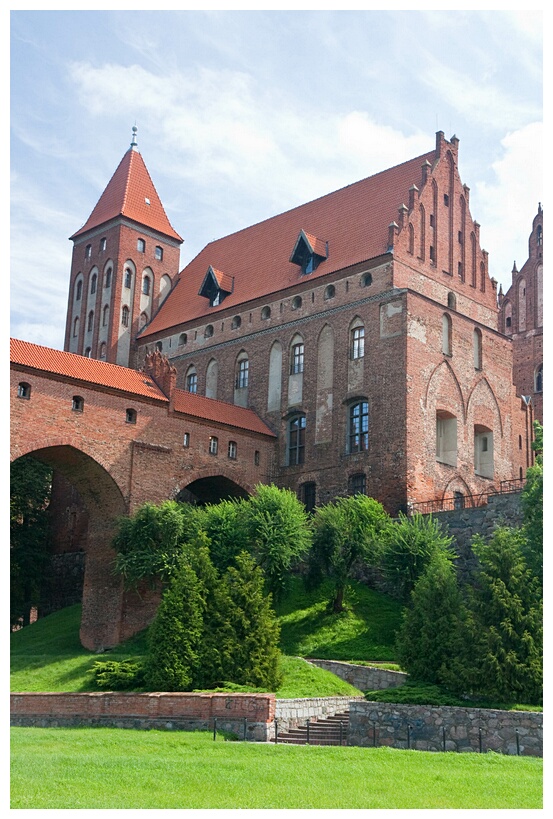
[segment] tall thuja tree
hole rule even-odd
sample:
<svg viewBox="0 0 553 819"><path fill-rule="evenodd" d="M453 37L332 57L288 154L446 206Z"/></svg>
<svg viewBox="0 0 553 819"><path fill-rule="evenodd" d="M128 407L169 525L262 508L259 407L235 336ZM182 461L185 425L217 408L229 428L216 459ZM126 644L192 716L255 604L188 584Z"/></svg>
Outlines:
<svg viewBox="0 0 553 819"><path fill-rule="evenodd" d="M247 526L245 508L249 501L229 499L203 508L202 525L209 539L211 559L218 570L223 571L229 566L234 564L236 556L241 552L248 549L249 540Z"/></svg>
<svg viewBox="0 0 553 819"><path fill-rule="evenodd" d="M459 673L459 657L462 652L465 629L466 612L451 555L444 550L438 550L430 558L426 567L416 582L408 605L404 610L402 623L397 638L397 657L403 669L417 680L449 687Z"/></svg>
<svg viewBox="0 0 553 819"><path fill-rule="evenodd" d="M200 526L200 512L193 506L170 500L158 504L144 503L132 516L119 518L118 529L113 542L116 553L115 570L122 575L127 586L136 586L140 581L147 580L153 584L159 583L167 584L178 568L184 543L194 538Z"/></svg>
<svg viewBox="0 0 553 819"><path fill-rule="evenodd" d="M524 548L524 554L529 567L543 585L543 427L535 420L534 425L534 440L532 447L535 453L535 464L526 471L526 482L522 493L523 529L525 539Z"/></svg>
<svg viewBox="0 0 553 819"><path fill-rule="evenodd" d="M389 518L381 504L375 500L364 495L359 494L351 497L342 498L317 509L313 521L313 543L309 558L309 575L312 582L316 583L326 578L332 580L333 592L331 607L334 612L341 612L344 608L344 597L355 566L360 561L373 562L378 550L378 540L388 524Z"/></svg>
<svg viewBox="0 0 553 819"><path fill-rule="evenodd" d="M279 640L280 626L271 605L271 595L266 593L263 572L250 555L244 551L235 559L235 565L228 568L223 578L220 601L225 605L225 622L220 632L218 641L225 663L225 679L243 685L249 685L275 691L281 683Z"/></svg>
<svg viewBox="0 0 553 819"><path fill-rule="evenodd" d="M497 529L487 543L480 537L473 538L473 549L480 563L474 585L470 588L468 601L470 610L468 637L465 653L466 666L469 671L469 683L473 693L508 701L538 703L542 697L542 655L543 645L542 604L540 583L524 561L520 530L505 527Z"/></svg>
<svg viewBox="0 0 553 819"><path fill-rule="evenodd" d="M430 515L415 514L411 518L401 513L396 521L391 521L385 533L381 558L381 565L384 576L395 596L407 603L418 579L436 553L441 552L453 557L451 546L453 539L442 528L439 522Z"/></svg>
<svg viewBox="0 0 553 819"><path fill-rule="evenodd" d="M10 614L11 626L19 623L28 624L32 607L40 606L42 585L50 557L50 523L48 509L51 491L52 473L51 468L29 456L25 456L12 463L10 470Z"/></svg>
<svg viewBox="0 0 553 819"><path fill-rule="evenodd" d="M280 489L273 485L258 485L254 493L240 508L248 538L248 550L263 570L265 575L267 588L272 593L275 600L279 599L285 591L291 572L308 550L311 543L310 519L303 505L290 490Z"/></svg>

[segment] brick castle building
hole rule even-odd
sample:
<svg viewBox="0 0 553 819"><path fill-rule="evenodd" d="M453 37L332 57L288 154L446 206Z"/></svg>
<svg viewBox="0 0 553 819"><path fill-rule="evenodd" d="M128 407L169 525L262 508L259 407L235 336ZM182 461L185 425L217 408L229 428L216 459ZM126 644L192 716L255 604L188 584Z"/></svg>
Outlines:
<svg viewBox="0 0 553 819"><path fill-rule="evenodd" d="M458 139L438 132L432 151L209 244L179 273L180 236L170 224L134 139L86 223L71 237L74 243L65 342L66 351L135 369L144 368L147 356L158 351L174 367L176 389L252 410L275 435L270 479L295 491L309 509L346 493L363 492L378 498L393 515L417 502L440 497L468 498L498 488L501 482L521 478L530 462L532 403L520 395L536 397L542 373L522 377L541 348L541 253L543 246L540 209L531 238L531 259L516 277L517 299L508 292L498 310L497 284L489 277L487 252L480 248L479 225L471 216L469 190L458 175ZM527 282L526 313L520 297L522 279ZM214 462L229 453L211 452Z"/></svg>

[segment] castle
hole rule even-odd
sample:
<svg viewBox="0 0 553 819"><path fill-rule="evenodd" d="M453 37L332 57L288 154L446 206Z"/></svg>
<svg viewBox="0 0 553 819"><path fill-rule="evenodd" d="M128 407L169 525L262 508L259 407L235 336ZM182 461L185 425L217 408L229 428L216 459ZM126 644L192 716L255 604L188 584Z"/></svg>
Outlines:
<svg viewBox="0 0 553 819"><path fill-rule="evenodd" d="M143 368L148 355L159 351L175 369L177 388L253 410L275 434L271 480L296 492L308 509L346 493L363 492L380 499L391 514L432 498L453 497L460 501L497 489L502 482L521 478L531 461L531 418L541 416L542 210L534 220L529 259L505 298L488 274L488 258L479 241L479 224L471 217L469 191L458 174L458 140L437 132L435 146L430 152L209 244L182 270L178 270L181 238L171 225L138 148L134 130L132 143L85 224L71 238L74 244L65 341L65 350L131 368ZM230 455L213 451L214 458ZM526 374L531 360L532 380Z"/></svg>

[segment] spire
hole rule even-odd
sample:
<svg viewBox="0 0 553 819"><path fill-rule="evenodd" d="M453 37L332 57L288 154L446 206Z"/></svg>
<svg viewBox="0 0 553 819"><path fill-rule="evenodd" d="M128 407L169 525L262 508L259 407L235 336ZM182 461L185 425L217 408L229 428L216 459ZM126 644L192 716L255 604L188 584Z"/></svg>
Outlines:
<svg viewBox="0 0 553 819"><path fill-rule="evenodd" d="M178 241L183 241L173 228L170 223L143 159L137 148L136 136L137 126L132 126L132 142L85 224L69 238L73 240L82 234L118 217L125 217L132 221Z"/></svg>

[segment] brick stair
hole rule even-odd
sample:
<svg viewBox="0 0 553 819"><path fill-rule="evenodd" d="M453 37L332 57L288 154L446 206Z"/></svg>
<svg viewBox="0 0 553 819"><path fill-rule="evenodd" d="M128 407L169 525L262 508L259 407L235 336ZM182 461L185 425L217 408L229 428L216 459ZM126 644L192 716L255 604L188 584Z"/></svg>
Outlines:
<svg viewBox="0 0 553 819"><path fill-rule="evenodd" d="M277 743L288 744L330 745L346 745L349 716L349 712L345 711L323 719L310 719L308 725L299 726L286 732L278 733Z"/></svg>

